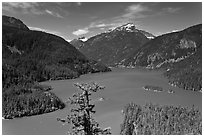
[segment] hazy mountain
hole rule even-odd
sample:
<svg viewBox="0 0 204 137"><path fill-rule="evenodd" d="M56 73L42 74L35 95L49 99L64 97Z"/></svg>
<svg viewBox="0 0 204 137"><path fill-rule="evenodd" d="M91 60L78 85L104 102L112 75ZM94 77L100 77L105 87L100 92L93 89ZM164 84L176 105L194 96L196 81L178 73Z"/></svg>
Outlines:
<svg viewBox="0 0 204 137"><path fill-rule="evenodd" d="M147 32L136 29L135 25L130 23L123 25L107 32L102 33L97 35L90 38L85 42L77 41L77 44L72 44L81 48L78 49L89 58L100 62L110 66L116 66L122 64L126 59L128 55L134 51L137 51L144 43L148 42L150 37L152 38L155 37L151 34ZM80 46L76 45L79 44Z"/></svg>
<svg viewBox="0 0 204 137"><path fill-rule="evenodd" d="M78 49L83 47L84 45L84 40L83 42L80 38L78 39L72 39L74 40L70 41L70 45L71 44L76 48Z"/></svg>

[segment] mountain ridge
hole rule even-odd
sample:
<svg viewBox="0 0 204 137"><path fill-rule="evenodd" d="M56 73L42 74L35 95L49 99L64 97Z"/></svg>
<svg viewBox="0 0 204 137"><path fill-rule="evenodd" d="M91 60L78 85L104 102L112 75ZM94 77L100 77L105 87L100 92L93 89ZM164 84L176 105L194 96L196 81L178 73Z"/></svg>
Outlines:
<svg viewBox="0 0 204 137"><path fill-rule="evenodd" d="M79 42L79 50L83 53L90 58L100 61L109 66L114 67L122 67L133 68L139 66L149 69L164 69L167 71L163 74L169 78L169 84L187 89L196 91L200 91L202 88L201 84L202 80L201 74L202 74L202 58L202 24L198 24L191 26L179 31L163 34L159 36L155 37L148 35L148 32L141 30L137 30L133 24L128 23L110 31L99 34L90 38L85 42ZM146 38L149 37L147 40L135 48L129 47L130 51L126 53L126 46L122 46L130 42L133 46L137 42L129 39L131 36L127 34L135 33L136 32L140 32L147 35ZM115 58L115 53L122 55ZM138 40L142 41L141 37L137 37ZM190 67L186 63L189 62ZM194 63L195 60L198 64ZM129 41L126 43L123 41ZM122 51L125 54L121 54ZM191 81L187 80L191 78ZM189 71L192 70L192 73ZM135 35L132 37L136 37ZM118 45L122 45L121 47Z"/></svg>
<svg viewBox="0 0 204 137"><path fill-rule="evenodd" d="M48 92L53 88L46 88L39 84L38 82L49 80L57 80L77 78L81 75L89 73L104 72L111 71L109 68L93 60L88 60L85 56L69 43L61 37L51 34L45 32L29 30L22 21L11 17L5 17L4 15L2 26L2 111L2 115L4 118L11 119L17 117L29 116L39 114L51 112L65 107L65 105L54 93Z"/></svg>
<svg viewBox="0 0 204 137"><path fill-rule="evenodd" d="M115 28L110 31L101 33L97 35L91 37L86 41L84 42L80 40L74 40L70 43L72 44L76 47L85 55L89 58L110 66L116 66L120 62L129 54L135 50L136 50L142 45L146 42L149 41L149 36L154 37L152 34L147 32L136 29L135 25L131 23L128 23L121 26Z"/></svg>

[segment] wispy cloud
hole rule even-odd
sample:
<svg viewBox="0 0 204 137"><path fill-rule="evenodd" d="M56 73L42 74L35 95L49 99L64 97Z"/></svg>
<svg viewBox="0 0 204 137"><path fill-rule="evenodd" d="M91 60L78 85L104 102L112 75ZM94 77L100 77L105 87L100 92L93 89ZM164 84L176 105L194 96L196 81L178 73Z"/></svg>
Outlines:
<svg viewBox="0 0 204 137"><path fill-rule="evenodd" d="M75 30L77 31L75 31L71 33L75 35L78 36L89 33L89 28L86 27L86 28Z"/></svg>
<svg viewBox="0 0 204 137"><path fill-rule="evenodd" d="M130 5L125 8L123 13L120 13L122 14L111 19L111 22L115 22L115 23L119 24L123 23L122 24L129 22L138 22L139 19L149 17L152 12L152 10L147 6L143 4L139 3L140 4L134 4Z"/></svg>
<svg viewBox="0 0 204 137"><path fill-rule="evenodd" d="M88 29L95 28L99 28L100 30L104 30L105 28L109 29L113 29L126 23L130 22L139 23L140 21L135 19L143 18L148 16L147 12L150 12L151 10L150 8L141 4L135 4L131 5L128 5L130 6L126 7L124 11L121 15L108 19L101 20L93 22L87 27ZM137 25L138 27L138 24Z"/></svg>
<svg viewBox="0 0 204 137"><path fill-rule="evenodd" d="M103 21L94 21L96 22L91 22L90 25L86 26L88 27L81 28L71 33L78 36L89 33L91 29L96 29L105 30L107 28L108 29L112 29L123 24L119 23L99 23Z"/></svg>
<svg viewBox="0 0 204 137"><path fill-rule="evenodd" d="M63 18L61 15L55 12L51 11L47 9L46 8L45 12L51 15L59 18Z"/></svg>
<svg viewBox="0 0 204 137"><path fill-rule="evenodd" d="M91 29L97 29L102 30L109 29L113 29L126 23L133 23L138 27L140 26L142 22L141 19L150 17L154 17L163 15L172 14L177 12L182 9L178 7L167 7L159 10L152 6L158 6L158 4L152 4L148 5L145 3L139 3L137 4L133 4L126 7L125 8L123 12L119 15L108 19L98 20L91 22L89 25L79 29L78 30L73 32L74 35L80 35L89 33Z"/></svg>
<svg viewBox="0 0 204 137"><path fill-rule="evenodd" d="M41 14L42 14L44 13L36 8L40 5L38 3L32 2L3 2L2 4L2 8L3 10L11 12L15 14L16 13L21 12L22 14L26 14L30 13L38 15Z"/></svg>
<svg viewBox="0 0 204 137"><path fill-rule="evenodd" d="M137 4L134 4L127 6L122 14L111 19L110 22L113 24L120 25L129 22L133 22L137 24L140 23L142 18L146 18L159 16L164 15L176 13L182 9L183 8L177 7L167 7L160 10L154 9L156 8L152 6L156 6L159 4L152 4L148 5L145 3L141 3Z"/></svg>
<svg viewBox="0 0 204 137"><path fill-rule="evenodd" d="M14 14L18 13L25 14L32 14L37 15L48 14L54 16L54 17L63 18L59 13L49 10L48 9L44 10L45 8L45 3L40 3L40 4L36 2L3 2L2 5L2 9L6 11L10 12Z"/></svg>
<svg viewBox="0 0 204 137"><path fill-rule="evenodd" d="M123 18L133 19L137 18L141 18L146 17L146 16L145 12L150 11L151 11L148 7L141 4L133 4L135 5L131 5L126 8L126 13L121 16Z"/></svg>
<svg viewBox="0 0 204 137"><path fill-rule="evenodd" d="M91 22L91 23L88 27L89 29L94 28L105 28L114 27L119 25L122 23L105 23L108 21L104 20L98 20L100 21Z"/></svg>
<svg viewBox="0 0 204 137"><path fill-rule="evenodd" d="M162 11L166 13L175 13L179 11L180 10L182 9L180 8L166 7L168 8L163 8Z"/></svg>

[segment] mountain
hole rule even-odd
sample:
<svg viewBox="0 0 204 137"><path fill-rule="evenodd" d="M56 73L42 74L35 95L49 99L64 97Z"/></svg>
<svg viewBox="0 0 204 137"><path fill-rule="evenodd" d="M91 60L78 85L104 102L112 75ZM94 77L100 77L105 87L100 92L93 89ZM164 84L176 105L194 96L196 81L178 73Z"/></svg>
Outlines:
<svg viewBox="0 0 204 137"><path fill-rule="evenodd" d="M40 81L52 79L59 79L77 77L82 74L93 72L106 71L109 69L104 66L94 61L89 60L75 48L70 44L66 41L60 37L55 35L43 32L37 31L32 31L27 28L20 20L10 17L3 16L2 36L3 40L2 47L3 64L16 65L18 65L14 67L22 67L31 73L38 70L38 68L32 68L27 69L29 65L41 66L43 68L39 68L39 71L46 75L39 75L37 78L36 73L33 77L36 81ZM22 27L17 27L13 24L19 24L16 26L24 26ZM17 61L23 63L21 64L16 64ZM12 18L11 25L9 23Z"/></svg>
<svg viewBox="0 0 204 137"><path fill-rule="evenodd" d="M145 67L149 69L155 69L164 68L167 70L166 75L169 79L171 84L181 87L185 89L196 90L196 91L201 90L202 84L201 86L202 80L202 25L200 24L193 26L188 28L181 31L165 34L157 37L143 45L139 50L129 55L128 59L124 63L125 66L141 66Z"/></svg>
<svg viewBox="0 0 204 137"><path fill-rule="evenodd" d="M155 38L156 37L152 34L143 30L140 30L140 32L144 34L149 40L150 38L150 40Z"/></svg>
<svg viewBox="0 0 204 137"><path fill-rule="evenodd" d="M8 26L17 28L25 30L29 30L29 28L20 20L13 17L11 17L3 15L2 18L2 25L4 26Z"/></svg>
<svg viewBox="0 0 204 137"><path fill-rule="evenodd" d="M2 19L2 69L3 105L3 113L4 117L9 118L19 116L38 114L52 111L57 109L55 108L62 108L63 104L58 98L53 95L54 94L49 93L49 97L46 92L41 91L42 88L36 88L36 82L48 80L69 79L78 77L83 74L110 71L110 69L103 65L95 61L87 59L85 56L69 43L62 38L58 36L51 34L39 31L35 31L29 30L27 26L21 21L13 17L3 16ZM35 107L36 111L30 114L29 109L33 110ZM52 97L56 100L54 102L50 101ZM30 100L32 105L27 104ZM53 108L52 103L56 107ZM42 101L47 99L47 102ZM16 108L12 107L16 106Z"/></svg>
<svg viewBox="0 0 204 137"><path fill-rule="evenodd" d="M83 47L84 45L84 41L83 41L80 39L72 39L74 40L70 41L70 45L71 44L77 49L79 49Z"/></svg>
<svg viewBox="0 0 204 137"><path fill-rule="evenodd" d="M143 44L149 41L149 38L155 37L151 34L147 32L140 30L136 29L135 25L131 23L126 24L118 27L112 30L97 35L90 38L85 42L78 41L74 43L78 43L76 44L72 44L76 47L80 47L79 50L85 55L89 58L110 66L115 66L122 65L125 60L126 60L127 56L133 52L133 51L137 51Z"/></svg>
<svg viewBox="0 0 204 137"><path fill-rule="evenodd" d="M129 59L126 60L126 65L135 65L144 66L150 68L159 68L164 65L164 64L173 62L177 62L186 58L195 53L197 50L201 45L201 38L202 34L201 30L202 26L201 25L197 25L186 29L185 30L172 33L165 34L157 37L143 45L139 50L139 51L140 52L136 51L130 55Z"/></svg>

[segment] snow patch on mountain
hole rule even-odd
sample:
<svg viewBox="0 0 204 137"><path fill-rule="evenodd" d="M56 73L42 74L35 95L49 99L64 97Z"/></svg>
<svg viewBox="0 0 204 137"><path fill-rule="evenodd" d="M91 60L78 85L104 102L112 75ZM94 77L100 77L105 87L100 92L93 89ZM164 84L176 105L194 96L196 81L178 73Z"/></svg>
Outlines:
<svg viewBox="0 0 204 137"><path fill-rule="evenodd" d="M126 24L121 26L116 28L117 29L112 30L115 31L113 30L120 31L125 31L130 32L134 32L138 31L135 29L135 25L132 23L128 23Z"/></svg>
<svg viewBox="0 0 204 137"><path fill-rule="evenodd" d="M88 40L86 37L81 37L83 38L80 38L78 39L84 42Z"/></svg>

